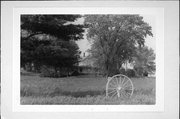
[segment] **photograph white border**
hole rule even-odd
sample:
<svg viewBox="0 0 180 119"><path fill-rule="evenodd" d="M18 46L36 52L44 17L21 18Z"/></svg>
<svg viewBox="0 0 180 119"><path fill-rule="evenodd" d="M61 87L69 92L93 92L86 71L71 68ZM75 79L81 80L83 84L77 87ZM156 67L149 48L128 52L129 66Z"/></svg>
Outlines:
<svg viewBox="0 0 180 119"><path fill-rule="evenodd" d="M2 1L1 4L1 118L6 119L41 119L39 118L46 119L60 119L58 118L67 119L115 119L119 118L130 119L179 119L179 58L179 1L52 1L48 1L50 2L44 1L40 2L32 1ZM42 112L13 112L13 99L12 95L13 75L13 23L14 23L13 16L13 9L16 8L30 8L28 7L35 8L46 7L50 8L73 7L127 7L134 8L132 7L141 8L164 8L164 83L164 100L164 111L160 112L139 111L138 113L134 108L132 112L125 112L127 113L117 111L111 112L50 112L46 112L48 111ZM159 47L160 43L156 46Z"/></svg>
<svg viewBox="0 0 180 119"><path fill-rule="evenodd" d="M13 94L13 98L12 102L13 106L13 112L112 112L116 111L125 112L160 112L164 111L164 9L162 8L152 8L124 7L73 7L51 8L45 8L41 7L43 8L14 8L13 11L13 86L12 90ZM155 16L156 20L156 40L156 45L158 45L158 47L156 47L156 104L154 105L21 105L20 102L20 15L23 14L140 14L151 15Z"/></svg>

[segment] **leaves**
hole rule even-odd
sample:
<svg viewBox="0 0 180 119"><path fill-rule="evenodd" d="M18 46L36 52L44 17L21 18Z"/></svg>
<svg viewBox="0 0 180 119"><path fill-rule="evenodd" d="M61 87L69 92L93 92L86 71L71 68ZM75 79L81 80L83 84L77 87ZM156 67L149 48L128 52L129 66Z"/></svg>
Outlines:
<svg viewBox="0 0 180 119"><path fill-rule="evenodd" d="M155 61L154 63L155 57L154 51L150 48L149 48L146 46L141 48L136 49L136 53L134 57L133 58L134 62L135 60L135 65L134 65L136 72L137 70L138 75L142 76L144 72L153 73L154 73L155 69L156 71Z"/></svg>
<svg viewBox="0 0 180 119"><path fill-rule="evenodd" d="M82 38L83 34L81 33L84 32L83 27L83 25L66 24L73 21L75 21L78 17L79 19L80 15L21 15L21 29L25 30L32 34L45 34L54 36L60 39L68 40L72 39L77 40L81 38Z"/></svg>
<svg viewBox="0 0 180 119"><path fill-rule="evenodd" d="M102 69L108 74L115 69L118 70L125 61L131 61L132 57L135 52L136 51L134 49L138 46L142 47L143 45L144 47L145 38L147 35L152 36L151 28L147 23L143 21L143 17L142 17L138 15L85 15L85 23L87 27L88 25L88 35L87 33L88 40L92 41L92 47L90 51L92 56L96 59L95 65L96 64L100 64L96 66Z"/></svg>
<svg viewBox="0 0 180 119"><path fill-rule="evenodd" d="M83 37L84 27L83 25L79 25L73 24L74 21L81 17L80 15L21 15L21 65L23 68L27 64L32 64L39 67L43 65L48 65L46 66L54 67L56 70L57 68L70 67L76 65L79 60L80 51L78 46L75 42L75 41L80 39Z"/></svg>
<svg viewBox="0 0 180 119"><path fill-rule="evenodd" d="M42 45L38 47L35 51L36 59L42 63L42 64L50 66L60 67L64 67L73 66L75 62L76 64L78 61L79 56L78 58L79 53L78 46L73 42L69 42L61 41L61 43L57 43L49 46L48 44L48 46Z"/></svg>

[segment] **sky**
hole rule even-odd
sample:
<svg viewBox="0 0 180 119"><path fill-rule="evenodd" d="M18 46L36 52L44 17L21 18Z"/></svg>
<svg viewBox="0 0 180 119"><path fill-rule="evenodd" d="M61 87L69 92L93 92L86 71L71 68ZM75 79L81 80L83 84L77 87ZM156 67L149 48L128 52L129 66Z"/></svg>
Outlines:
<svg viewBox="0 0 180 119"><path fill-rule="evenodd" d="M156 44L155 37L156 33L155 35L156 31L155 33L156 27L155 20L156 20L154 16L150 15L141 15L139 16L143 16L143 20L149 24L152 28L153 37L149 36L145 39L145 45L153 49L154 51L155 53L156 51ZM78 47L79 45L80 50L82 53L91 48L90 44L87 39L86 37L86 33L84 33L84 35L83 39L82 39L78 41L77 40ZM85 19L81 18L77 20L76 23L78 24L82 24L84 20Z"/></svg>

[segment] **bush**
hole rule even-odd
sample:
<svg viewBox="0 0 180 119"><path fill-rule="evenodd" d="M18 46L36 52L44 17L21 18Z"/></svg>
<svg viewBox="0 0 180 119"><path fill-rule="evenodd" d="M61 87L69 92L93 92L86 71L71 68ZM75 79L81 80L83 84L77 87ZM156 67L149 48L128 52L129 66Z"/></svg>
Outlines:
<svg viewBox="0 0 180 119"><path fill-rule="evenodd" d="M120 74L126 75L126 72L124 68L122 68L119 70Z"/></svg>
<svg viewBox="0 0 180 119"><path fill-rule="evenodd" d="M41 68L41 72L40 76L43 77L54 77L55 73L55 71L52 71L54 70L46 66L42 66Z"/></svg>
<svg viewBox="0 0 180 119"><path fill-rule="evenodd" d="M136 73L134 69L130 69L124 70L126 69L122 68L119 70L121 72L119 73L127 76L130 77L136 77Z"/></svg>
<svg viewBox="0 0 180 119"><path fill-rule="evenodd" d="M148 70L147 72L143 67L135 67L135 71L137 76L140 77L145 77L143 76L147 77L149 73L148 74Z"/></svg>
<svg viewBox="0 0 180 119"><path fill-rule="evenodd" d="M68 76L68 72L65 70L60 71L56 71L52 68L46 66L42 66L41 68L41 72L40 76L43 77L54 77L52 78L64 77Z"/></svg>
<svg viewBox="0 0 180 119"><path fill-rule="evenodd" d="M146 71L144 71L143 76L147 77L149 73Z"/></svg>
<svg viewBox="0 0 180 119"><path fill-rule="evenodd" d="M128 77L135 77L136 75L135 70L131 69L127 69L126 74Z"/></svg>
<svg viewBox="0 0 180 119"><path fill-rule="evenodd" d="M73 71L71 75L72 76L77 76L81 74L77 71Z"/></svg>
<svg viewBox="0 0 180 119"><path fill-rule="evenodd" d="M142 77L143 75L144 70L143 67L135 67L135 70L138 77Z"/></svg>

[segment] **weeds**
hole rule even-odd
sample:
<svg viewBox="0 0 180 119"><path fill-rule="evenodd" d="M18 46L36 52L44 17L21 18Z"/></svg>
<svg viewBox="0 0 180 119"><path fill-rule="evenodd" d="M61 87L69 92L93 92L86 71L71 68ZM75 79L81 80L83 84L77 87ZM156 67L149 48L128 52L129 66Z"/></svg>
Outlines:
<svg viewBox="0 0 180 119"><path fill-rule="evenodd" d="M56 79L50 78L45 78L43 79L37 76L21 76L21 104L29 105L33 104L50 105L55 105L59 104L64 105L106 105L111 104L109 105L119 104L125 105L144 104L149 105L155 104L155 84L154 79L143 80L133 79L132 79L135 89L133 94L131 98L130 99L126 99L108 98L105 96L105 87L106 81L105 79L89 78L75 78L77 77L61 78Z"/></svg>

